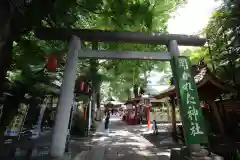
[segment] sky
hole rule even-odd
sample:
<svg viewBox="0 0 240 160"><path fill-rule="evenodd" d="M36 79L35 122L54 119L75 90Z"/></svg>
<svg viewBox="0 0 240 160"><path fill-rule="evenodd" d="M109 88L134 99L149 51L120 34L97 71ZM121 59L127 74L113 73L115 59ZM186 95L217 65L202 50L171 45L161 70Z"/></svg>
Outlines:
<svg viewBox="0 0 240 160"><path fill-rule="evenodd" d="M170 33L179 34L196 34L200 31L207 25L208 21L211 16L212 12L218 7L219 7L221 3L220 1L216 2L215 1L217 0L188 0L187 4L178 9L173 15L175 16L168 21L168 30Z"/></svg>
<svg viewBox="0 0 240 160"><path fill-rule="evenodd" d="M169 33L178 34L187 34L187 35L199 33L207 24L209 20L209 19L216 8L220 6L221 2L214 2L217 0L188 0L187 4L186 4L181 7L174 13L173 14L174 18L173 16L168 22L168 31ZM159 86L157 85L157 81L159 81L164 74L165 73L161 73L153 72L149 78L150 83L149 86L159 91L165 90L169 86ZM180 50L182 50L186 49L186 47L181 47Z"/></svg>

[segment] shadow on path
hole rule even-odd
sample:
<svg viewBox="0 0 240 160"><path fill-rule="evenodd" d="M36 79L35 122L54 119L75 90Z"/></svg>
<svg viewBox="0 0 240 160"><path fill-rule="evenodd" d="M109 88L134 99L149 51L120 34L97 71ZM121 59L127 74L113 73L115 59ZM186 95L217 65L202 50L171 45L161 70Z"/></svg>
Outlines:
<svg viewBox="0 0 240 160"><path fill-rule="evenodd" d="M148 140L144 136L140 135L144 132L136 132L136 128L142 127L138 125L134 126L130 126L121 121L119 117L112 117L111 123L110 126L110 131L108 135L104 134L104 130L103 132L98 132L94 138L92 142L96 145L94 146L104 147L105 151L103 160L169 160L170 154L170 147L163 148L157 148L153 143ZM166 136L170 136L168 135L166 134Z"/></svg>

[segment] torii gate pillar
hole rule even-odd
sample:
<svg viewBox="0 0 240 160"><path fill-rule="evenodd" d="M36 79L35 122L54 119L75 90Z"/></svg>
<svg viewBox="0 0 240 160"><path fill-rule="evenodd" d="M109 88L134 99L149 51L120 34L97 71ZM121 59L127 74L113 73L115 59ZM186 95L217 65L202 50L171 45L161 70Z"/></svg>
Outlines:
<svg viewBox="0 0 240 160"><path fill-rule="evenodd" d="M60 97L59 99L57 111L55 121L56 122L53 129L52 142L51 146L50 155L55 158L59 158L63 156L65 151L66 137L67 139L68 131L68 127L71 109L71 106L73 102L74 94L74 89L77 71L78 55L81 49L80 43L80 39L76 36L72 36L69 44L67 60L66 61L64 73L63 80L61 87Z"/></svg>
<svg viewBox="0 0 240 160"><path fill-rule="evenodd" d="M172 58L175 56L178 57L176 56L180 56L180 52L178 46L178 44L176 40L171 40L170 42L169 40L168 49L168 50ZM193 152L199 152L201 151L201 147L200 144L191 144L189 147L190 151ZM176 75L173 75L177 73L174 73L174 69L175 65L174 67L172 63L171 65L172 69L173 77L176 77Z"/></svg>

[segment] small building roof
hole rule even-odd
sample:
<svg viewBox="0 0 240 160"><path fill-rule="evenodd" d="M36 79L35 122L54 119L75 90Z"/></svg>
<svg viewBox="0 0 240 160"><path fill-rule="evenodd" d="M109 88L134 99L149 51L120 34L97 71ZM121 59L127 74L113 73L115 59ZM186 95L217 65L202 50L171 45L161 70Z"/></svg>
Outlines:
<svg viewBox="0 0 240 160"><path fill-rule="evenodd" d="M119 105L123 105L125 103L118 101L109 101L104 104L106 104Z"/></svg>
<svg viewBox="0 0 240 160"><path fill-rule="evenodd" d="M229 84L216 77L207 67L204 67L200 69L198 73L194 78L194 79L196 83L200 100L213 100L220 96L220 95L224 93L228 93L237 92L237 89L232 86ZM160 99L167 97L174 96L176 96L176 90L174 85L170 86L170 87L159 94L155 96L155 98Z"/></svg>
<svg viewBox="0 0 240 160"><path fill-rule="evenodd" d="M140 102L142 99L141 97L135 97L137 98L133 98L129 100L128 100L124 103L125 105L128 104L133 104L134 105Z"/></svg>

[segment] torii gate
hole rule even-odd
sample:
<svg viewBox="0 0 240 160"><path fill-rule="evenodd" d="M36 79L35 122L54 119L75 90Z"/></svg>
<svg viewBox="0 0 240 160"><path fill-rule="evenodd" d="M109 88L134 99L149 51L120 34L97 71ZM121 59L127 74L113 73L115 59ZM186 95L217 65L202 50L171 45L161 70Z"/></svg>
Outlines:
<svg viewBox="0 0 240 160"><path fill-rule="evenodd" d="M77 71L77 64L78 58L103 59L126 59L131 60L135 59L148 60L152 60L171 61L171 64L174 76L177 81L177 86L181 85L183 82L181 77L190 70L176 70L184 59L178 61L180 54L178 47L178 45L189 46L200 46L204 45L206 40L197 36L178 35L155 33L150 34L137 32L117 32L100 30L78 29L50 28L41 28L36 30L36 34L39 39L48 40L68 40L71 38L68 49L68 53L61 90L53 134L52 144L50 154L54 157L61 157L64 153L69 120L70 113L74 95L74 88ZM153 44L166 45L168 49L168 52L157 53L151 52L125 51L124 52L103 50L89 50L81 47L81 41L100 42L130 43L147 44ZM185 135L188 135L189 127L187 127L187 121L184 121L184 117L186 117L185 110L182 105L187 105L188 98L183 97L183 93L179 91L179 97L181 105L180 111L182 110L181 116L183 120ZM200 151L200 143L195 142L190 143L189 147L193 151ZM196 90L196 85L192 83L193 89L190 86L189 91ZM191 64L185 60L186 64L181 67L187 67Z"/></svg>

